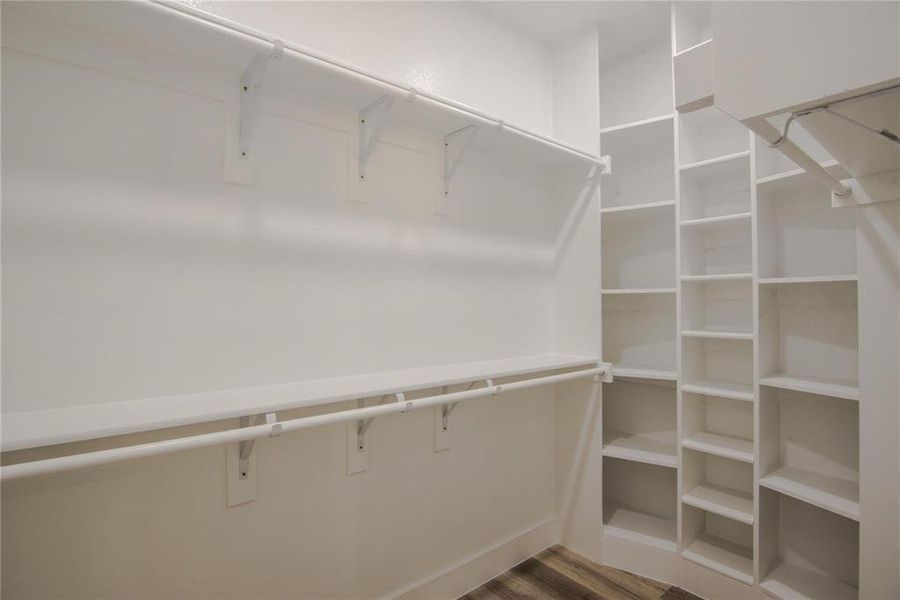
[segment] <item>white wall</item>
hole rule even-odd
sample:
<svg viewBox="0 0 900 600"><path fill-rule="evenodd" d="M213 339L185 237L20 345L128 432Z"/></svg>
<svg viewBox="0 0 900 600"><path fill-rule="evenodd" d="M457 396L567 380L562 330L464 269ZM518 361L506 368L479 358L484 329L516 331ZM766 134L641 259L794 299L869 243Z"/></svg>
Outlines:
<svg viewBox="0 0 900 600"><path fill-rule="evenodd" d="M267 95L256 139L256 186L223 183L224 96L235 84L117 43L94 43L55 27L45 44L25 20L19 35L3 34L3 411L131 399L434 364L548 352L553 346L555 198L550 188L526 173L486 170L474 160L462 166L455 183L453 217L438 217L430 210L441 158L434 140L412 132L390 131L372 159L365 191L348 165L356 150L354 114ZM345 475L345 428L329 427L258 444L259 498L251 504L225 509L225 449L215 448L7 484L2 487L2 592L5 597L370 597L389 594L554 518L553 389L540 389L459 408L454 414L454 445L448 452L433 453L431 412L378 419L372 427L373 468L356 476ZM436 90L528 125L548 127L550 94L541 47L476 17L465 28L465 7L419 4L409 25L456 20L456 27L443 33L468 54L467 68L516 74L482 101L458 86L483 84L452 62L439 64ZM355 35L329 18L344 8L319 6L302 21L325 40L324 25L357 52L380 45L362 35L376 9L361 6ZM427 34L402 50L385 40L379 65L393 65L401 54L420 55L429 44ZM402 33L403 7L381 22ZM484 52L506 34L511 55ZM18 7L4 2L4 28ZM445 44L438 55L454 55Z"/></svg>
<svg viewBox="0 0 900 600"><path fill-rule="evenodd" d="M448 97L542 134L551 135L553 128L553 62L548 48L471 3L458 2L229 2L199 0L190 4L352 63L411 86Z"/></svg>

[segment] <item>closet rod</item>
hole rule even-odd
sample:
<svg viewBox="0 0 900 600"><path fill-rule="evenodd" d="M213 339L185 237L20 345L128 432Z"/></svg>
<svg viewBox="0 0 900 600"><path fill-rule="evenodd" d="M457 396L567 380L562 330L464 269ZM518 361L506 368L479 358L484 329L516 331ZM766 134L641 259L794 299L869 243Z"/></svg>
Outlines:
<svg viewBox="0 0 900 600"><path fill-rule="evenodd" d="M284 54L328 68L341 74L380 87L384 90L412 100L421 98L444 109L459 113L497 129L508 129L520 135L550 146L583 160L596 164L606 164L602 159L532 131L508 123L467 105L429 92L405 86L329 56L315 52L302 46L288 42L283 42ZM277 38L255 29L198 9L176 0L148 0L150 5L168 13L179 14L182 18L199 22L209 27L219 29L234 37L247 38L256 43L262 42L268 45L274 44Z"/></svg>
<svg viewBox="0 0 900 600"><path fill-rule="evenodd" d="M116 462L165 454L203 447L248 441L277 436L281 433L393 414L409 412L413 410L479 398L496 396L503 392L508 392L588 377L593 377L596 383L609 373L609 366L603 365L598 367L481 388L431 396L419 399L396 402L320 415L273 422L230 430L79 454L15 464L0 468L0 480L5 481L101 465Z"/></svg>

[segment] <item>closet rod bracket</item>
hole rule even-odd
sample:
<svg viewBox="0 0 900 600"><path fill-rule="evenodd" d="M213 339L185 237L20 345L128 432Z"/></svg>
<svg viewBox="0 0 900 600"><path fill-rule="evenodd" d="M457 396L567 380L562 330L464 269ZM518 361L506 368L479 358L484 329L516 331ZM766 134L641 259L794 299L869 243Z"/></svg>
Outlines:
<svg viewBox="0 0 900 600"><path fill-rule="evenodd" d="M249 463L255 444L255 439L239 442L239 466L240 474L239 478L243 480L248 478L250 469ZM267 424L271 426L269 434L270 438L280 435L282 426L277 421L277 417L276 413L266 413L255 418L255 425ZM240 427L248 427L251 423L251 416L240 417Z"/></svg>
<svg viewBox="0 0 900 600"><path fill-rule="evenodd" d="M386 126L391 119L394 98L389 95L385 95L361 110L358 117L359 127L359 179L364 182L367 163Z"/></svg>
<svg viewBox="0 0 900 600"><path fill-rule="evenodd" d="M265 75L271 60L280 60L284 54L284 46L282 40L274 40L272 52L268 54L258 52L244 71L241 77L240 84L239 129L239 150L241 159L247 159L250 153L251 140L257 123L259 110L259 100Z"/></svg>
<svg viewBox="0 0 900 600"><path fill-rule="evenodd" d="M480 126L473 124L447 134L443 139L443 197L449 196L450 190L450 184L462 159L478 131Z"/></svg>

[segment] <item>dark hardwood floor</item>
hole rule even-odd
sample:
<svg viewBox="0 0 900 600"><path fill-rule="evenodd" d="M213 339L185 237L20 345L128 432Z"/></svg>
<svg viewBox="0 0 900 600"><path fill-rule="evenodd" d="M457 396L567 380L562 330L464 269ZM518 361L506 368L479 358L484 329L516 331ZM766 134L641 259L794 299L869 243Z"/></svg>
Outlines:
<svg viewBox="0 0 900 600"><path fill-rule="evenodd" d="M484 584L463 597L464 600L566 599L615 600L703 600L698 597L681 589L614 568L599 565L561 546L553 546Z"/></svg>

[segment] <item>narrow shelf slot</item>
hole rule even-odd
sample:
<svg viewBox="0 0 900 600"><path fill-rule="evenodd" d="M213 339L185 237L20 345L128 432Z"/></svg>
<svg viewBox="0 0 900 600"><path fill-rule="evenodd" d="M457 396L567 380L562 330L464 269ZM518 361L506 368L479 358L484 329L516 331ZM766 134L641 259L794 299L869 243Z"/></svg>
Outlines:
<svg viewBox="0 0 900 600"><path fill-rule="evenodd" d="M677 480L675 469L668 468L610 458L603 461L603 512L604 516L603 535L671 552L676 552Z"/></svg>
<svg viewBox="0 0 900 600"><path fill-rule="evenodd" d="M664 209L674 209L675 203L674 201L659 201L657 202L651 202L636 204L617 206L607 207L600 210L601 214L625 212L634 211L632 212L642 211Z"/></svg>
<svg viewBox="0 0 900 600"><path fill-rule="evenodd" d="M744 340L736 340L697 338L682 338L682 389L691 392L728 398L753 400L753 345Z"/></svg>
<svg viewBox="0 0 900 600"><path fill-rule="evenodd" d="M859 416L858 403L848 400L806 393L770 388L760 388L760 485L854 520L859 520Z"/></svg>
<svg viewBox="0 0 900 600"><path fill-rule="evenodd" d="M749 220L722 222L712 226L682 228L681 243L682 273L684 277L697 276L717 276L748 273L752 273L752 238Z"/></svg>
<svg viewBox="0 0 900 600"><path fill-rule="evenodd" d="M682 281L705 282L725 281L752 280L752 273L748 272L742 272L740 273L726 273L707 275L683 275L681 278Z"/></svg>
<svg viewBox="0 0 900 600"><path fill-rule="evenodd" d="M602 294L620 294L624 295L633 294L673 294L677 292L677 288L612 288L610 289L602 289Z"/></svg>
<svg viewBox="0 0 900 600"><path fill-rule="evenodd" d="M681 221L681 226L687 228L709 228L728 224L743 223L749 223L751 219L751 213L747 212L745 213L737 213L719 216L694 219Z"/></svg>
<svg viewBox="0 0 900 600"><path fill-rule="evenodd" d="M684 534L684 548L681 554L684 558L748 585L753 585L753 530L752 526L703 510L686 505L683 512Z"/></svg>
<svg viewBox="0 0 900 600"><path fill-rule="evenodd" d="M767 593L783 600L802 598L821 600L855 600L858 596L859 568L859 523L763 487L759 490L759 569L762 587Z"/></svg>
<svg viewBox="0 0 900 600"><path fill-rule="evenodd" d="M685 493L682 501L687 504L745 524L753 524L753 500L754 470L752 464L694 450L686 449L682 456L682 467L681 474Z"/></svg>
<svg viewBox="0 0 900 600"><path fill-rule="evenodd" d="M682 337L693 337L700 338L721 339L744 340L753 340L753 334L749 332L717 331L712 330L682 330Z"/></svg>
<svg viewBox="0 0 900 600"><path fill-rule="evenodd" d="M716 337L718 333L723 337L734 337L734 339L752 339L753 317L752 294L753 288L750 280L726 281L686 281L682 288L682 316L683 336L692 337Z"/></svg>
<svg viewBox="0 0 900 600"><path fill-rule="evenodd" d="M680 189L681 217L685 222L702 224L706 218L715 223L714 218L723 219L727 217L742 219L746 219L750 211L751 184L749 155L742 153L683 167L680 174Z"/></svg>
<svg viewBox="0 0 900 600"><path fill-rule="evenodd" d="M677 381L677 372L674 370L651 369L620 364L613 364L613 371L614 377L643 379Z"/></svg>

